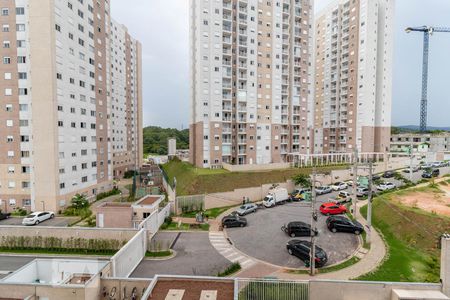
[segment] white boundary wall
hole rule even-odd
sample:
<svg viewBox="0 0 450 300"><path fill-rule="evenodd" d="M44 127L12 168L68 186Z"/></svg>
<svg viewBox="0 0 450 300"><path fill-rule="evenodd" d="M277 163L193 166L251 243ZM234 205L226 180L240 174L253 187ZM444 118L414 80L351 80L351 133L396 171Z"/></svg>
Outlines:
<svg viewBox="0 0 450 300"><path fill-rule="evenodd" d="M128 278L144 257L147 249L147 233L145 229L141 229L138 233L111 258L112 270L112 277L123 277Z"/></svg>

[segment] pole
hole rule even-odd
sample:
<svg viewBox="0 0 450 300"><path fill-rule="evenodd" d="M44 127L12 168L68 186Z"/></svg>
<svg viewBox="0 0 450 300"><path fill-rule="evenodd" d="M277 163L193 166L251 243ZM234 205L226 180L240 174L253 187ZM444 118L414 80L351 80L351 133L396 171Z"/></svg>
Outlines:
<svg viewBox="0 0 450 300"><path fill-rule="evenodd" d="M372 160L370 160L369 163L369 169L368 194L368 202L367 221L368 226L367 237L367 242L370 246L371 242L371 236L372 216L372 186L373 176L372 171L373 173L372 166Z"/></svg>
<svg viewBox="0 0 450 300"><path fill-rule="evenodd" d="M411 183L413 180L413 156L412 149L413 151L413 146L412 141L409 149L410 159L410 172L409 176Z"/></svg>
<svg viewBox="0 0 450 300"><path fill-rule="evenodd" d="M420 131L422 132L426 131L427 127L427 103L428 75L428 71L429 49L429 45L430 31L428 30L424 32L423 49L423 63L422 86L422 96L421 100L420 123Z"/></svg>
<svg viewBox="0 0 450 300"><path fill-rule="evenodd" d="M310 261L310 275L313 276L315 275L315 227L316 229L315 216L314 218L315 213L316 191L315 192L316 174L316 168L314 167L312 172L312 179L311 200L311 240Z"/></svg>
<svg viewBox="0 0 450 300"><path fill-rule="evenodd" d="M353 180L353 214L356 219L357 211L357 180L358 162L358 150L356 146L355 145L354 152L354 161Z"/></svg>

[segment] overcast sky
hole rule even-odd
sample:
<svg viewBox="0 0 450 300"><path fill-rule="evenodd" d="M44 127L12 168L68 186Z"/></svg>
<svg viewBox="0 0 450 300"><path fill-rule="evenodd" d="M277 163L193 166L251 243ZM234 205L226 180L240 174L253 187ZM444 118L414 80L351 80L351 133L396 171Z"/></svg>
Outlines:
<svg viewBox="0 0 450 300"><path fill-rule="evenodd" d="M187 128L189 121L189 41L188 0L112 0L112 17L127 26L131 34L141 41L143 46L144 125L157 125L165 127ZM450 27L450 0L396 0L395 41L393 104L393 125L414 125L419 123L419 107L421 91L422 53L422 42L423 36L419 33L405 34L404 27L425 25ZM432 37L430 55L429 104L428 126L450 126L450 33L437 33ZM315 7L317 11L327 5L331 0L316 0Z"/></svg>

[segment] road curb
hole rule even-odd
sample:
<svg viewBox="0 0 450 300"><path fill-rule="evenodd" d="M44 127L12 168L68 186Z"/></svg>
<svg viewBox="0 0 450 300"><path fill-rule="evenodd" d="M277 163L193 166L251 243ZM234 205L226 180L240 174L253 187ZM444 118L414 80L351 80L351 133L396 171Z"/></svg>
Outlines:
<svg viewBox="0 0 450 300"><path fill-rule="evenodd" d="M144 260L153 261L163 261L171 259L175 257L176 257L177 253L176 251L171 249L172 254L170 256L162 257L150 257L144 256Z"/></svg>
<svg viewBox="0 0 450 300"><path fill-rule="evenodd" d="M72 259L76 258L89 259L98 259L107 260L111 258L113 256L103 256L76 254L71 255L63 254L31 254L15 253L7 252L9 253L1 252L0 251L0 256L9 257L20 257L41 258L63 258Z"/></svg>

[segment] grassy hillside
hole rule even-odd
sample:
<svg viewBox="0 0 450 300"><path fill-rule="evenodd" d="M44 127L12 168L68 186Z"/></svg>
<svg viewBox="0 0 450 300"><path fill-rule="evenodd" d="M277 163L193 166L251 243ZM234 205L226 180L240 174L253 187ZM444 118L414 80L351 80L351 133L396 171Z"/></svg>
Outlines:
<svg viewBox="0 0 450 300"><path fill-rule="evenodd" d="M177 195L193 195L197 194L221 192L232 191L238 188L243 188L259 186L265 184L284 182L296 175L301 173L306 174L310 174L312 169L300 169L294 168L290 169L258 172L230 172L223 169L212 170L208 169L199 169L194 167L190 164L177 160L173 160L162 166L171 181L176 177L177 181ZM335 166L335 167L316 169L320 172L324 172L340 168Z"/></svg>
<svg viewBox="0 0 450 300"><path fill-rule="evenodd" d="M176 129L156 127L157 126L150 126L143 129L143 148L145 154L153 154L166 155L168 152L167 146L167 142L168 138L176 137L177 141L177 149L189 149L189 129L181 130L181 131Z"/></svg>
<svg viewBox="0 0 450 300"><path fill-rule="evenodd" d="M377 197L373 203L373 225L384 237L389 249L389 253L388 257L378 270L357 279L361 280L378 281L439 282L439 267L440 249L438 249L439 239L442 234L449 230L450 226L450 219L426 212L420 209L403 206L394 201L396 196L415 192L413 191L402 191ZM440 192L432 188L425 188L427 192L433 193ZM361 209L363 215L367 215L367 206ZM424 192L423 187L420 191Z"/></svg>

